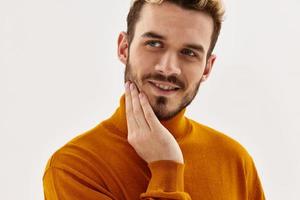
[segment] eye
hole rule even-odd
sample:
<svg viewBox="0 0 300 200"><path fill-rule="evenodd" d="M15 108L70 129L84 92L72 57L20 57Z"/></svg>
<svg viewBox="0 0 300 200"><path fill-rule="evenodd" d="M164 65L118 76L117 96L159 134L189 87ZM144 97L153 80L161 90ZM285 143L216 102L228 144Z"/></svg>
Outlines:
<svg viewBox="0 0 300 200"><path fill-rule="evenodd" d="M182 54L193 57L196 57L197 55L198 54L194 53L195 52L189 49L183 49L181 52Z"/></svg>
<svg viewBox="0 0 300 200"><path fill-rule="evenodd" d="M157 48L162 48L163 46L162 42L158 41L148 41L147 40L146 45Z"/></svg>

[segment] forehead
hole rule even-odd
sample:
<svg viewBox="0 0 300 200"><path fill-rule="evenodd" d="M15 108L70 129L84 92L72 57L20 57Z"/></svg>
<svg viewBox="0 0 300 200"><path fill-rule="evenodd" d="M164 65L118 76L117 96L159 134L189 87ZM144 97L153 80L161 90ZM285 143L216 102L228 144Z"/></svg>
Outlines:
<svg viewBox="0 0 300 200"><path fill-rule="evenodd" d="M142 9L140 14L140 18L136 24L135 37L140 37L146 32L152 31L158 33L162 35L168 40L175 42L191 43L196 42L202 44L206 50L209 48L212 32L213 34L213 20L210 16L203 12L192 10L188 10L180 7L175 4L167 2L165 2L159 5L155 4L146 3Z"/></svg>

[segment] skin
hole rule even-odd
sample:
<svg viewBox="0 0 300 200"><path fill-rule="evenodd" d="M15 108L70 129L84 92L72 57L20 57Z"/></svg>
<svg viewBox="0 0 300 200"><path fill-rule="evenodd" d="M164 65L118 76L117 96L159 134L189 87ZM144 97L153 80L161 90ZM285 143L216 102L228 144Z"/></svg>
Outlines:
<svg viewBox="0 0 300 200"><path fill-rule="evenodd" d="M183 9L174 4L165 2L160 5L152 4L147 3L142 9L140 18L136 25L134 37L130 45L127 36L124 32L120 33L118 41L118 56L122 63L126 65L125 76L125 91L126 111L128 131L128 141L142 159L144 159L147 163L160 160L169 160L184 164L182 153L178 144L172 134L161 124L159 120L165 120L171 118L188 105L194 98L201 83L206 80L210 73L214 62L216 58L214 55L207 56L213 30L213 21L211 17L206 14L201 12ZM177 89L167 92L158 88L155 84L173 87Z"/></svg>

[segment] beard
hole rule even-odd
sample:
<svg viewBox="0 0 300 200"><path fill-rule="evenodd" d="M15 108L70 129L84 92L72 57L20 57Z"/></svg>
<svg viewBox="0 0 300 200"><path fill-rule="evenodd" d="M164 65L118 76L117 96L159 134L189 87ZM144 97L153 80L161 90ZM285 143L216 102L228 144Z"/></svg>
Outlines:
<svg viewBox="0 0 300 200"><path fill-rule="evenodd" d="M170 104L171 99L167 98L164 96L153 96L154 99L148 98L150 104L155 114L159 120L168 120L175 116L181 111L187 107L193 100L198 92L201 83L200 79L193 87L191 92L186 93L179 101L175 108L168 110L167 105ZM129 81L135 84L139 92L142 91L142 85L146 83L148 79L154 80L168 82L179 86L180 88L177 92L186 90L186 84L177 77L172 75L167 77L159 73L147 74L143 75L140 80L134 72L133 73L132 67L128 59L125 70L125 77L124 75L125 83ZM147 91L143 91L144 94L147 94ZM173 101L176 101L177 99L172 98Z"/></svg>

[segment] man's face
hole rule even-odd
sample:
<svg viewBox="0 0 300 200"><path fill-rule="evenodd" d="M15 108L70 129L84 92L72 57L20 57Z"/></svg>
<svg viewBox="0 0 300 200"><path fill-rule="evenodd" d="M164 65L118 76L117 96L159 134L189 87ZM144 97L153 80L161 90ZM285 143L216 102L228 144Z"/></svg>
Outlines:
<svg viewBox="0 0 300 200"><path fill-rule="evenodd" d="M128 39L124 33L119 36L119 57L126 64L125 75L125 81L130 81L135 83L139 90L146 94L155 113L159 119L164 120L171 118L188 105L194 98L202 81L208 76L215 58L214 55L207 59L207 52L209 49L213 27L213 21L211 17L201 12L183 9L172 3L165 2L160 5L150 4L146 3L142 9L140 18L136 25L135 33L129 49ZM120 56L120 52L125 54Z"/></svg>

